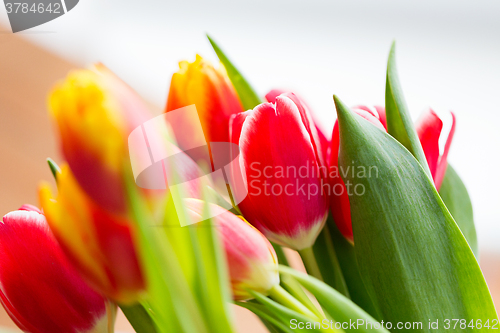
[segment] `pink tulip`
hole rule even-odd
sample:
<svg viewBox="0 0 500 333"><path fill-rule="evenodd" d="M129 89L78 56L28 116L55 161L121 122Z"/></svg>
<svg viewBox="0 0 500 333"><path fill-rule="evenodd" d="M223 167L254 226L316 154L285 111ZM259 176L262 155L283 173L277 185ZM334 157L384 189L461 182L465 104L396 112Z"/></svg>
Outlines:
<svg viewBox="0 0 500 333"><path fill-rule="evenodd" d="M238 161L242 176L248 190L248 195L238 206L246 219L272 241L296 250L302 250L312 246L323 226L328 212L328 201L323 189L326 181L325 166L319 136L307 109L294 94L288 93L275 97L275 103L263 103L252 110L235 115L231 118L230 127L231 142L239 145L240 149Z"/></svg>
<svg viewBox="0 0 500 333"><path fill-rule="evenodd" d="M43 214L35 206L25 205L18 210L9 213L3 217L3 221L0 225L0 279L1 285L0 294L1 302L8 314L16 324L20 328L25 332L36 333L79 333L83 332L106 333L113 332L115 312L115 307L104 298L91 289L82 279L68 261L51 232Z"/></svg>
<svg viewBox="0 0 500 333"><path fill-rule="evenodd" d="M256 291L267 295L270 290L279 284L279 276L277 268L278 263L276 254L270 242L256 229L249 224L242 217L237 216L221 207L211 204L207 205L213 215L217 216L214 219L222 242L224 246L229 272L234 300L245 300L252 297L248 290ZM204 210L206 203L197 199L186 199L186 206L189 212L195 219L203 215Z"/></svg>

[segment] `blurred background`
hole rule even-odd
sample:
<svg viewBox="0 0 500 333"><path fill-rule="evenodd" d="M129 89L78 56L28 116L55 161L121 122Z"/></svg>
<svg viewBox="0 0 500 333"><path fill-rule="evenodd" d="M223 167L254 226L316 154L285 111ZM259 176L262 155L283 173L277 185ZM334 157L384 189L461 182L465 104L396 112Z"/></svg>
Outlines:
<svg viewBox="0 0 500 333"><path fill-rule="evenodd" d="M46 113L46 94L55 81L64 77L71 68L82 67L97 61L103 62L134 88L160 113L165 104L171 75L178 69L178 61L185 59L193 61L197 53L215 62L216 58L204 34L211 34L261 95L272 88L285 88L299 93L311 107L324 130L331 133L335 116L332 94L336 94L347 104L384 105L386 61L391 42L396 39L399 73L409 108L415 119L428 106L442 113L452 109L457 117L457 129L449 159L467 186L473 203L481 254L481 265L497 305L500 301L500 191L499 152L500 142L500 108L498 99L500 88L500 1L423 0L417 1L294 1L181 1L82 0L73 10L51 22L16 34L11 33L5 7L0 5L0 194L0 215L16 209L23 203L37 204L36 189L40 180L52 180L45 159L49 156L61 161ZM258 332L248 322L255 320L247 313L238 309L238 325L241 332ZM129 329L121 317L118 327L125 332ZM0 323L13 326L2 313Z"/></svg>

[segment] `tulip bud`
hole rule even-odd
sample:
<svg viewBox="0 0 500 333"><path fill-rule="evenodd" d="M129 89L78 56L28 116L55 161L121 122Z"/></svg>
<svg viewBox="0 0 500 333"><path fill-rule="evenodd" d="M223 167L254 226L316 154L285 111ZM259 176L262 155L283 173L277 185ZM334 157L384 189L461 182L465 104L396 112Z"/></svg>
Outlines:
<svg viewBox="0 0 500 333"><path fill-rule="evenodd" d="M208 61L197 55L195 61L191 63L184 61L179 63L180 70L172 76L166 109L166 113L195 103L202 126L205 138L192 138L183 134L192 127L189 119L180 124L172 124L173 131L180 130L182 135L176 135L180 148L192 146L184 141L193 139L199 142L229 142L229 120L232 115L242 112L243 108L234 88L230 81L224 68L221 64L217 70Z"/></svg>
<svg viewBox="0 0 500 333"><path fill-rule="evenodd" d="M134 91L130 88L103 65L98 64L91 70L80 70L71 72L68 77L54 88L49 99L50 114L55 120L61 140L62 152L80 186L100 206L110 211L121 213L125 211L126 199L124 195L124 166L130 166L127 143L129 133L138 126L150 118L147 109L144 104Z"/></svg>
<svg viewBox="0 0 500 333"><path fill-rule="evenodd" d="M89 287L70 264L51 232L44 216L35 206L25 205L17 211L11 212L4 216L0 228L0 294L1 302L8 314L20 329L25 332L38 333L52 333L56 332L73 333L112 333L113 329L116 310L115 306Z"/></svg>
<svg viewBox="0 0 500 333"><path fill-rule="evenodd" d="M293 94L276 96L276 103L264 103L249 111L235 115L231 121L231 141L240 146L239 162L243 178L248 188L248 195L238 206L246 219L272 241L296 250L301 250L311 247L314 243L325 222L328 211L327 197L324 191L325 169L316 129L307 110Z"/></svg>
<svg viewBox="0 0 500 333"><path fill-rule="evenodd" d="M261 233L242 218L214 204L209 204L197 199L187 199L185 202L189 214L196 218L202 216L207 204L210 211L210 215L214 216L215 223L225 250L233 294L234 300L244 300L252 298L248 290L256 291L266 295L271 289L279 284L278 262L276 254L271 244Z"/></svg>
<svg viewBox="0 0 500 333"><path fill-rule="evenodd" d="M58 195L54 198L48 185L42 185L39 193L41 204L50 226L66 255L81 274L93 288L110 298L124 304L136 300L144 288L144 282L133 241L134 227L126 215L107 211L95 203L86 193L76 180L68 166L63 165L57 179L58 189Z"/></svg>

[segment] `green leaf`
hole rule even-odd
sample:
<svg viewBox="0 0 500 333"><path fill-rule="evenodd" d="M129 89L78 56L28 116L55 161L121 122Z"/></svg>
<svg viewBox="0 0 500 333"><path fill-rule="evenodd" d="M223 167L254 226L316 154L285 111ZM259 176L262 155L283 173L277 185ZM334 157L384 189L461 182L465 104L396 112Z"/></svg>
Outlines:
<svg viewBox="0 0 500 333"><path fill-rule="evenodd" d="M341 268L339 263L328 225L325 225L322 231L319 235L313 247L314 254L320 270L323 281L347 297L350 297L348 288Z"/></svg>
<svg viewBox="0 0 500 333"><path fill-rule="evenodd" d="M365 177L356 177L350 172L344 177L344 182L360 193L363 188L363 195L351 195L350 199L356 256L364 282L370 294L381 310L384 320L394 322L426 322L439 319L441 323L444 319L487 320L497 319L497 314L480 268L468 244L437 192L432 182L416 159L396 140L349 110L339 99L334 96L339 121L340 135L340 151L339 166L345 169L349 166L366 169ZM432 332L447 332L441 325L439 329ZM369 178L367 170L376 170ZM425 324L422 331L431 332Z"/></svg>
<svg viewBox="0 0 500 333"><path fill-rule="evenodd" d="M211 37L207 35L209 41L217 55L219 59L224 66L227 72L229 78L232 83L245 110L252 109L263 102L261 99L239 71L232 63L224 53L221 49Z"/></svg>
<svg viewBox="0 0 500 333"><path fill-rule="evenodd" d="M280 319L276 318L272 312L270 313L264 305L247 302L235 302L239 306L245 308L257 315L268 329L272 333L293 333L293 331L285 324L280 321Z"/></svg>
<svg viewBox="0 0 500 333"><path fill-rule="evenodd" d="M472 204L466 188L459 176L449 163L441 186L439 192L443 201L457 224L464 235L477 259L479 255L477 237L474 222Z"/></svg>
<svg viewBox="0 0 500 333"><path fill-rule="evenodd" d="M313 313L319 317L323 316L312 302L309 297L304 291L301 285L290 275L284 274L286 275L280 275L281 284L285 290L289 292L292 296L298 300L304 305Z"/></svg>
<svg viewBox="0 0 500 333"><path fill-rule="evenodd" d="M283 273L289 274L299 281L306 289L314 295L323 308L336 322L343 323L353 321L362 320L366 323L362 326L343 328L347 332L373 332L388 333L388 331L381 327L376 329L372 326L366 324L368 322L374 324L378 322L378 321L365 312L350 300L340 293L323 282L305 274L299 272L287 267L280 266L279 270Z"/></svg>
<svg viewBox="0 0 500 333"><path fill-rule="evenodd" d="M211 219L209 219L187 227L193 231L193 246L194 246L197 265L197 275L199 279L201 308L205 315L206 320L211 329L209 331L224 333L230 333L234 331L230 303L232 298L229 288L230 284L226 264L226 257L220 241L216 226ZM206 194L204 199L208 202Z"/></svg>
<svg viewBox="0 0 500 333"><path fill-rule="evenodd" d="M276 302L255 291L249 291L255 299L265 306L265 307L269 313L272 313L284 323L284 324L289 325L295 320L296 323L300 322L307 323L314 323L314 321L302 314ZM292 331L301 332L322 332L322 330L316 329L301 329L297 328Z"/></svg>
<svg viewBox="0 0 500 333"><path fill-rule="evenodd" d="M137 303L130 305L118 305L134 329L138 333L156 333L157 331L154 323L152 319L147 311L143 305L139 303Z"/></svg>
<svg viewBox="0 0 500 333"><path fill-rule="evenodd" d="M322 232L328 232L332 240L342 272L346 282L351 300L376 319L381 320L382 316L379 309L376 307L367 290L362 279L357 261L353 244L346 240L337 227L330 213L326 223L328 227Z"/></svg>
<svg viewBox="0 0 500 333"><path fill-rule="evenodd" d="M389 133L398 141L410 151L421 164L428 176L432 178L423 150L405 101L396 66L395 51L396 47L395 42L393 42L388 59L386 83L386 94L385 98L386 108L387 128Z"/></svg>
<svg viewBox="0 0 500 333"><path fill-rule="evenodd" d="M163 228L154 227L154 220L132 181L133 177L127 177L127 190L129 197L131 212L137 227L137 237L138 247L147 285L147 301L151 306L154 314L153 319L159 332L209 333L195 297L190 288L189 283L185 276L169 240L165 233Z"/></svg>
<svg viewBox="0 0 500 333"><path fill-rule="evenodd" d="M283 248L279 245L276 244L272 242L271 243L276 253L278 259L278 263L287 266L289 266L289 263L285 253L284 252Z"/></svg>
<svg viewBox="0 0 500 333"><path fill-rule="evenodd" d="M52 175L53 175L55 180L57 181L57 178L60 173L61 173L61 169L60 168L55 161L50 158L47 158L47 162L51 171Z"/></svg>

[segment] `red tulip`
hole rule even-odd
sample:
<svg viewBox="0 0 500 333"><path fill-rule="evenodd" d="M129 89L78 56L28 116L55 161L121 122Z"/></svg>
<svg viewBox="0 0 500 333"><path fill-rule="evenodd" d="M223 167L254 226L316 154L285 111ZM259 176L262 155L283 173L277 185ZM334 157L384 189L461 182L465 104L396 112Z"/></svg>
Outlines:
<svg viewBox="0 0 500 333"><path fill-rule="evenodd" d="M267 295L271 289L279 284L278 262L276 254L271 244L258 230L253 227L241 217L234 214L217 205L209 204L208 206L216 224L224 247L227 261L233 294L234 300L245 300L252 297L248 290L256 291ZM195 219L203 215L206 203L200 200L194 199L186 199L186 206L189 212Z"/></svg>
<svg viewBox="0 0 500 333"><path fill-rule="evenodd" d="M417 122L415 126L421 143L434 181L437 189L439 189L443 180L446 171L448 154L454 134L456 121L455 115L451 112L452 120L452 124L451 129L447 137L443 152L440 155L439 148L439 140L442 134L443 122L432 109L428 109Z"/></svg>
<svg viewBox="0 0 500 333"><path fill-rule="evenodd" d="M276 97L276 103L264 103L249 111L233 116L230 123L231 142L239 145L240 149L238 160L243 178L248 190L248 196L238 205L244 217L272 241L299 251L311 247L322 228L326 219L328 210L327 197L323 190L325 178L325 168L317 131L306 108L294 94L284 94Z"/></svg>
<svg viewBox="0 0 500 333"><path fill-rule="evenodd" d="M447 164L447 157L455 129L455 117L452 112L453 122L452 127L446 142L445 148L442 154L439 153L439 139L441 135L443 123L439 117L429 108L417 122L415 126L437 189L439 189L445 173ZM353 237L349 199L345 184L341 178L339 173L333 176L330 172L330 181L333 188L337 188L337 191L332 191L330 204L333 217L336 224L340 231L348 240L353 241ZM365 106L354 106L353 111L367 120L382 130L387 131L385 108L380 106L375 106L373 110ZM331 145L331 153L329 159L330 168L338 166L339 136L338 122L336 122L333 129Z"/></svg>
<svg viewBox="0 0 500 333"><path fill-rule="evenodd" d="M36 333L80 333L84 332L103 333L109 333L113 332L115 313L115 306L94 291L86 284L67 260L51 232L43 214L35 206L25 205L18 210L5 215L0 226L0 279L1 285L0 294L1 302L9 315L20 329L25 332Z"/></svg>

